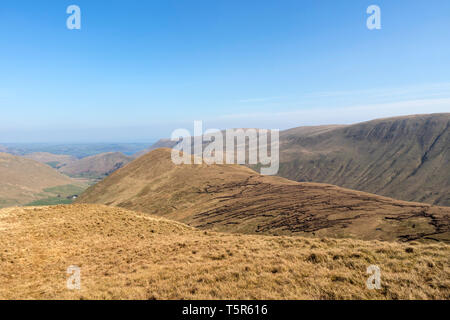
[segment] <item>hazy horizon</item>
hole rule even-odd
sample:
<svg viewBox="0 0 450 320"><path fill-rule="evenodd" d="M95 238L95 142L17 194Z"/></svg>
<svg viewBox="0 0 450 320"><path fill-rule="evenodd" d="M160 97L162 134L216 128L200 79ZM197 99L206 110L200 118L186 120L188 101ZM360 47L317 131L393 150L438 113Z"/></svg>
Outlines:
<svg viewBox="0 0 450 320"><path fill-rule="evenodd" d="M0 146L17 145L61 145L76 145L99 144L112 144L116 143L121 144L148 144L149 146L161 139L166 139L170 138L170 132L181 127L193 131L193 122L186 122L182 123L180 122L178 127L173 127L173 129L169 130L166 135L157 136L155 139L144 139L146 138L138 139L121 139L119 138L115 140L96 140L91 138L84 140L60 140L50 139L46 141L38 140L0 141ZM402 114L398 114L386 116L382 116L365 119L358 121L343 123L334 122L320 123L311 123L296 126L277 128L281 130L287 130L304 126L315 126L338 125L350 125L373 120L385 118L419 115L435 114L444 113L450 113L446 111L439 112L419 113ZM221 127L223 128L213 127L219 130L235 128L260 128L271 129L272 127L242 126L241 127L237 126L238 127ZM213 128L204 126L203 130ZM126 129L122 131L130 133ZM90 135L90 134L84 131L83 133ZM101 128L96 130L102 130Z"/></svg>

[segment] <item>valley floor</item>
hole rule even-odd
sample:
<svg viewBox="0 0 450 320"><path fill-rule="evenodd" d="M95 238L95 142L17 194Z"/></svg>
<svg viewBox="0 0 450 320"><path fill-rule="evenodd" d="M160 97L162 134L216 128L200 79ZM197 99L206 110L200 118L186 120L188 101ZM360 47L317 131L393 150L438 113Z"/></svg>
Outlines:
<svg viewBox="0 0 450 320"><path fill-rule="evenodd" d="M413 242L405 244L390 242L337 239L315 239L298 237L227 234L198 230L177 222L122 209L98 205L60 205L51 207L7 208L0 211L0 299L450 299L450 270L449 266L450 246L444 243L424 244ZM366 268L375 264L381 269L381 289L368 290ZM68 277L67 268L73 264L81 269L81 290L69 290L66 285Z"/></svg>

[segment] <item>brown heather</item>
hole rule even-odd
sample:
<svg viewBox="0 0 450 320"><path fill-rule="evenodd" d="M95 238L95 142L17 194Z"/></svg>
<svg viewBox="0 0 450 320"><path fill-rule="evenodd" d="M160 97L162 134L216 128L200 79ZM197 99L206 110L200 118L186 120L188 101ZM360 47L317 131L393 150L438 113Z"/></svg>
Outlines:
<svg viewBox="0 0 450 320"><path fill-rule="evenodd" d="M171 149L160 148L152 151L113 173L105 179L88 189L77 199L78 203L104 204L161 216L187 224L200 229L222 232L268 235L291 235L324 238L351 238L365 240L408 241L416 240L425 241L441 241L450 242L450 208L434 206L427 204L401 201L372 194L319 183L301 183L274 176L263 176L244 166L234 165L175 165L171 160Z"/></svg>
<svg viewBox="0 0 450 320"><path fill-rule="evenodd" d="M288 179L303 182L325 183L402 200L427 203L442 206L450 206L450 113L441 113L437 114L424 114L380 119L349 125L304 126L280 131L280 166L279 175ZM177 143L166 139L161 139L147 151L159 148L172 148ZM259 166L254 167L259 173Z"/></svg>

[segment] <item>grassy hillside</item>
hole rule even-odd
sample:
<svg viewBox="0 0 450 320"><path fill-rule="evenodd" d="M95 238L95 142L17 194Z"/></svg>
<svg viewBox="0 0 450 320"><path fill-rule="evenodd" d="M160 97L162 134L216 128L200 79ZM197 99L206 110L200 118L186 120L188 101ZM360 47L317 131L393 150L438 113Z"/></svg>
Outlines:
<svg viewBox="0 0 450 320"><path fill-rule="evenodd" d="M94 205L63 206L30 208L12 208L0 210L0 242L3 248L0 253L0 299L446 299L450 299L449 246L443 243L431 244L405 244L370 241L301 238L284 236L280 237L224 234L200 231L179 223L117 208ZM81 290L68 290L65 285L68 278L66 271L71 264L81 267ZM381 290L369 290L366 286L368 265L377 265L381 271Z"/></svg>
<svg viewBox="0 0 450 320"><path fill-rule="evenodd" d="M416 203L410 203L329 185L313 183L299 183L279 177L262 176L243 166L233 165L186 165L176 166L171 162L171 149L157 149L137 159L87 190L76 202L81 203L92 203L112 205L167 217L203 229L211 229L219 231L260 234L291 235L302 235L306 236L411 241L417 239L450 241L450 208L438 207Z"/></svg>
<svg viewBox="0 0 450 320"><path fill-rule="evenodd" d="M69 155L65 155L53 154L46 152L36 152L34 153L28 154L23 156L23 157L37 161L51 166L52 167L57 169L61 167L71 163L74 161L77 161L75 157Z"/></svg>
<svg viewBox="0 0 450 320"><path fill-rule="evenodd" d="M113 153L104 153L80 159L67 164L58 170L63 173L72 177L94 179L101 179L130 162L134 159L119 152L115 152Z"/></svg>
<svg viewBox="0 0 450 320"><path fill-rule="evenodd" d="M49 198L55 196L55 192L47 192L48 188L59 187L69 185L84 189L84 185L68 177L61 174L54 169L46 165L36 161L3 153L0 153L0 207L5 207L19 205L23 205L35 201Z"/></svg>
<svg viewBox="0 0 450 320"><path fill-rule="evenodd" d="M133 160L133 158L125 155L123 153L119 152L102 153L79 159L69 155L65 155L53 154L45 152L38 152L25 155L23 157L44 163L58 170L62 173L71 177L84 179L90 181L92 184L102 179L111 173Z"/></svg>
<svg viewBox="0 0 450 320"><path fill-rule="evenodd" d="M308 181L328 183L344 187L383 195L402 200L424 202L439 205L450 206L450 113L440 114L410 116L375 120L348 126L296 128L282 132L280 136L280 175L296 181Z"/></svg>
<svg viewBox="0 0 450 320"><path fill-rule="evenodd" d="M450 112L441 114L418 115L381 119L350 125L333 125L298 127L280 132L280 176L300 182L314 182L327 183L347 188L373 193L407 201L414 201L450 207ZM161 139L146 152L163 147L172 148L177 144L167 139ZM259 172L259 166L251 166L255 170ZM146 154L142 151L139 156Z"/></svg>
<svg viewBox="0 0 450 320"><path fill-rule="evenodd" d="M70 184L72 185L66 185L49 188L44 189L42 195L46 197L31 202L25 205L30 206L41 206L63 204L71 204L74 200L74 196L76 197L82 193L83 193L87 186L82 186L76 185Z"/></svg>

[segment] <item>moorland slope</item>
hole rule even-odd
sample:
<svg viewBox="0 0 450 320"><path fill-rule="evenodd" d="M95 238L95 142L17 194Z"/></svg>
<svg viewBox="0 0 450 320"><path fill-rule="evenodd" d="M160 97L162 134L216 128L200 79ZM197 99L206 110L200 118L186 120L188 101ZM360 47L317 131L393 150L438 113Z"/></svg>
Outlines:
<svg viewBox="0 0 450 320"><path fill-rule="evenodd" d="M415 201L450 207L450 113L441 114L419 115L381 119L345 126L302 127L280 132L280 166L279 175L295 181L328 183L352 189L359 190L408 201Z"/></svg>
<svg viewBox="0 0 450 320"><path fill-rule="evenodd" d="M449 245L443 243L423 244L413 242L408 244L344 239L310 239L299 237L242 235L200 231L177 222L118 208L96 205L62 205L49 207L10 208L0 210L0 299L450 299ZM366 272L368 265L377 265L381 271L381 290L370 290L365 286L369 276ZM67 290L68 266L79 266L81 271L81 290Z"/></svg>
<svg viewBox="0 0 450 320"><path fill-rule="evenodd" d="M90 203L110 205L162 216L185 223L198 228L237 233L284 235L302 235L306 236L409 241L413 240L450 241L450 208L433 206L425 204L400 201L376 195L342 188L331 185L315 183L300 183L279 177L263 176L244 166L234 165L176 165L171 162L171 149L156 149L132 162L90 188L77 199L77 203Z"/></svg>

